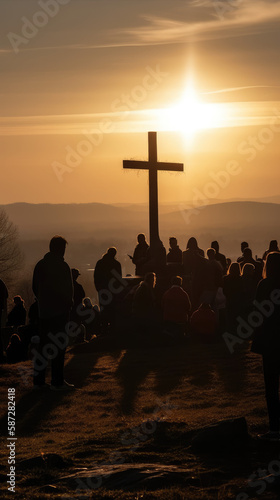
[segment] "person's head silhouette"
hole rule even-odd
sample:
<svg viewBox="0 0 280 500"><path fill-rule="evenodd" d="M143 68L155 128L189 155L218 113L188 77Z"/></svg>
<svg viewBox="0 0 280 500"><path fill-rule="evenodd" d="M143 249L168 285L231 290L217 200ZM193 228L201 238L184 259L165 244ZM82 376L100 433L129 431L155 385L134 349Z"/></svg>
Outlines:
<svg viewBox="0 0 280 500"><path fill-rule="evenodd" d="M50 252L52 253L63 257L64 256L67 243L66 239L61 236L57 235L55 235L51 240L49 246Z"/></svg>

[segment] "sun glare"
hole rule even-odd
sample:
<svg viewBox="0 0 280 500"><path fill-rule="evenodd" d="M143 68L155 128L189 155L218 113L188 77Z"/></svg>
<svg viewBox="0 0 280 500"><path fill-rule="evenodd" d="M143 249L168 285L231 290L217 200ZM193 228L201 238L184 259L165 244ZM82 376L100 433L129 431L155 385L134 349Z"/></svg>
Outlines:
<svg viewBox="0 0 280 500"><path fill-rule="evenodd" d="M189 83L182 97L174 106L160 111L160 118L162 126L168 130L181 132L186 138L192 138L198 130L215 128L223 126L224 112L221 104L207 103L200 99L192 84Z"/></svg>

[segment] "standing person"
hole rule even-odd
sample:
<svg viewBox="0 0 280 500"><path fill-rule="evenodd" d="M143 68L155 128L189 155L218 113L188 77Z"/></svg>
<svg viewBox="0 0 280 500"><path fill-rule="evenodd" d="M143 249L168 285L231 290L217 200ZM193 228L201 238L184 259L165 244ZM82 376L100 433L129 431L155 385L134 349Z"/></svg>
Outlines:
<svg viewBox="0 0 280 500"><path fill-rule="evenodd" d="M279 428L280 411L279 396L280 355L280 307L279 303L280 285L280 254L275 252L268 254L264 270L264 278L259 282L256 295L256 300L255 305L261 304L263 309L269 307L270 313L266 310L262 315L262 320L261 324L255 331L251 350L262 355L263 361L263 368L265 388L265 392L269 421L269 432L260 437L264 439L280 441ZM260 314L258 307L258 313Z"/></svg>
<svg viewBox="0 0 280 500"><path fill-rule="evenodd" d="M138 244L136 246L132 257L132 261L135 266L135 274L141 276L143 273L143 265L146 263L147 259L147 251L149 247L148 243L147 243L145 234L140 233L137 237Z"/></svg>
<svg viewBox="0 0 280 500"><path fill-rule="evenodd" d="M212 248L207 249L207 255L208 259L204 271L204 280L203 289L202 293L200 297L200 303L206 303L210 304L212 309L215 310L215 300L218 288L222 286L223 271L220 263L215 259L216 251Z"/></svg>
<svg viewBox="0 0 280 500"><path fill-rule="evenodd" d="M225 275L227 271L227 262L226 258L224 254L220 253L219 249L219 245L218 241L213 241L211 244L211 248L212 248L216 251L215 258L221 265L222 266L223 274Z"/></svg>
<svg viewBox="0 0 280 500"><path fill-rule="evenodd" d="M156 311L156 304L154 291L156 283L156 274L152 272L148 272L145 276L144 280L139 284L135 292L133 300L132 309L132 313L135 321L135 325L140 334L148 337L154 335L158 325L158 319Z"/></svg>
<svg viewBox="0 0 280 500"><path fill-rule="evenodd" d="M241 244L241 251L242 255L241 256L237 258L237 262L239 263L243 260L244 256L244 252L245 248L248 248L249 247L249 243L245 241L242 241Z"/></svg>
<svg viewBox="0 0 280 500"><path fill-rule="evenodd" d="M167 255L167 263L173 263L182 264L182 256L183 252L182 251L179 247L177 240L178 239L174 237L170 237L169 240L169 244L170 246L169 251Z"/></svg>
<svg viewBox="0 0 280 500"><path fill-rule="evenodd" d="M262 260L265 261L268 254L272 252L280 252L278 245L277 240L271 240L269 246L269 248L265 251L263 255Z"/></svg>
<svg viewBox="0 0 280 500"><path fill-rule="evenodd" d="M162 241L159 239L152 244L147 251L147 261L144 266L143 270L146 274L150 272L161 275L165 273L166 267L166 250L164 246Z"/></svg>
<svg viewBox="0 0 280 500"><path fill-rule="evenodd" d="M163 319L167 330L176 335L176 334L185 333L191 309L191 305L189 295L183 290L182 285L183 279L179 276L174 276L171 281L171 287L167 290L163 296L162 304L163 308Z"/></svg>
<svg viewBox="0 0 280 500"><path fill-rule="evenodd" d="M232 333L236 331L237 323L237 319L240 314L242 305L242 284L240 270L240 266L238 262L232 262L226 274L223 278L223 292L226 298L226 322L228 331Z"/></svg>
<svg viewBox="0 0 280 500"><path fill-rule="evenodd" d="M70 313L73 303L73 284L71 271L69 265L64 261L64 257L67 241L62 237L56 235L50 240L49 251L35 266L33 277L33 292L37 299L38 303L40 326L40 344L34 358L34 388L45 386L45 381L46 363L44 363L44 358L50 358L52 371L51 378L51 389L56 390L67 390L75 388L72 384L67 383L64 379L64 360L67 343L67 339L65 331L70 317ZM64 332L65 337L62 343L61 336Z"/></svg>
<svg viewBox="0 0 280 500"><path fill-rule="evenodd" d="M116 258L117 251L115 247L111 247L96 264L94 272L94 282L99 298L99 303L101 314L101 320L105 328L111 327L115 326L117 300L117 295L121 290L119 286L117 289L115 283L122 280L122 270L120 262L118 262Z"/></svg>

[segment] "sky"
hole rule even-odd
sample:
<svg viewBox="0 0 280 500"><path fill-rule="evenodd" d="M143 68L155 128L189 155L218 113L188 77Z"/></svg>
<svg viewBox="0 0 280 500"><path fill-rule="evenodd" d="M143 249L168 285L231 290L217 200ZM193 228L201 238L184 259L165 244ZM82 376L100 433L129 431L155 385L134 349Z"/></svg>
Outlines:
<svg viewBox="0 0 280 500"><path fill-rule="evenodd" d="M265 197L279 194L280 82L279 48L280 44L280 0L172 0L0 0L0 62L1 82L0 93L1 203L26 202L43 203L146 203L148 198L148 174L144 171L123 170L123 159L148 160L148 131L157 131L158 161L184 163L184 172L159 172L159 199L161 203L173 202L199 204L202 200Z"/></svg>

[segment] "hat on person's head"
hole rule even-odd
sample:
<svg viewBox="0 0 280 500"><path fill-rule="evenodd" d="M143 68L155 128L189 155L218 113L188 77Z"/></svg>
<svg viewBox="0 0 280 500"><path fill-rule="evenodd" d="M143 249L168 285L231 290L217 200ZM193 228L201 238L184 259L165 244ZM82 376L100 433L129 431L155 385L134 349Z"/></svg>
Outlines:
<svg viewBox="0 0 280 500"><path fill-rule="evenodd" d="M79 270L76 268L72 268L71 270L73 279L77 279L80 274Z"/></svg>

